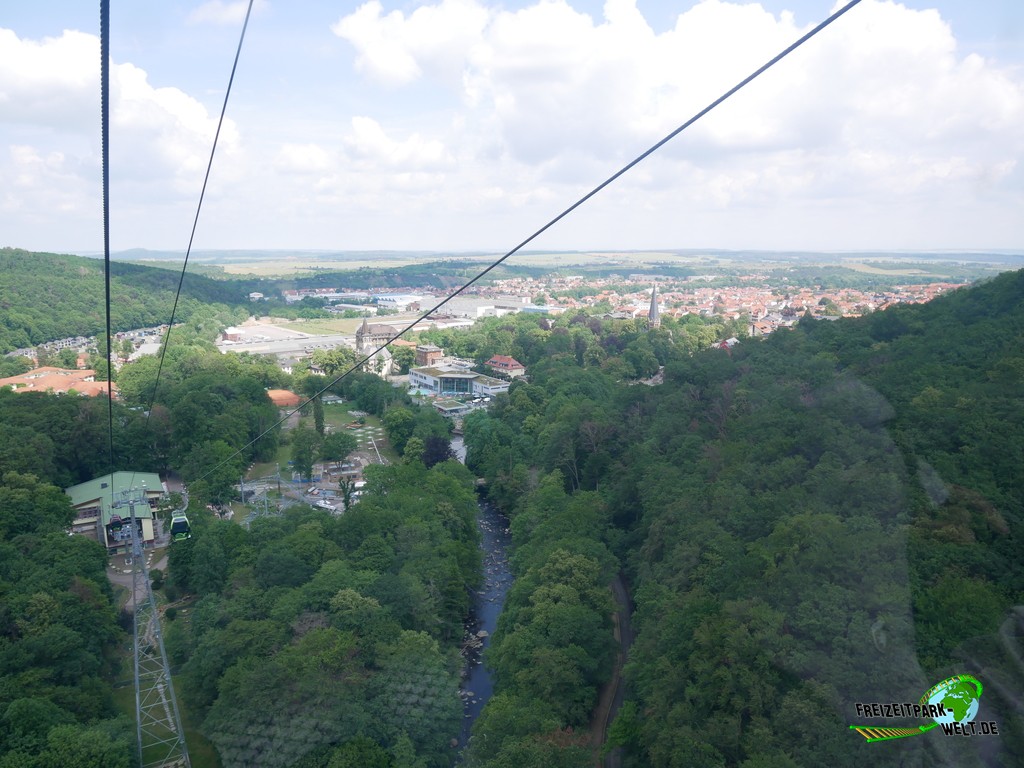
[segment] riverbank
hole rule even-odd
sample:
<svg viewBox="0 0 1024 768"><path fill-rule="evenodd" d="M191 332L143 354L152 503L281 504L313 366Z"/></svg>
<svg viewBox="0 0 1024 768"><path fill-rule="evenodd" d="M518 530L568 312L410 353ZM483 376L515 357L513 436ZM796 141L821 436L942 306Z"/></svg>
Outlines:
<svg viewBox="0 0 1024 768"><path fill-rule="evenodd" d="M466 664L460 690L463 703L463 723L459 738L459 749L463 751L470 738L473 724L493 693L493 679L483 660L484 653L489 645L503 607L507 592L513 581L508 561L508 552L511 542L508 519L493 505L482 498L478 502L477 526L479 531L483 576L481 588L474 596L473 609L465 624L463 655ZM457 436L452 440L452 449L459 460L465 462L466 451L461 437Z"/></svg>
<svg viewBox="0 0 1024 768"><path fill-rule="evenodd" d="M489 502L480 500L477 521L481 536L480 546L483 553L483 585L475 596L473 612L466 624L463 656L466 660L465 674L460 689L464 711L463 726L459 738L460 748L464 748L470 738L472 725L493 693L494 684L491 673L484 662L484 653L489 645L503 607L507 592L513 581L507 558L507 550L511 542L507 519Z"/></svg>

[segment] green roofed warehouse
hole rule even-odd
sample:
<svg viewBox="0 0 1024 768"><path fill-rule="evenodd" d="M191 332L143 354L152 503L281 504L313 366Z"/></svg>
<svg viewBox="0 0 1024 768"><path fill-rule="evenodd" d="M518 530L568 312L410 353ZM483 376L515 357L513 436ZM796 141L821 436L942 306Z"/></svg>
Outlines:
<svg viewBox="0 0 1024 768"><path fill-rule="evenodd" d="M135 504L135 515L143 546L152 545L154 538L154 508L167 491L158 474L150 473L121 471L106 475L65 489L75 511L75 519L72 525L72 532L95 539L105 546L110 554L128 551L130 546L130 525L131 513L126 492L132 489L144 493L145 502Z"/></svg>

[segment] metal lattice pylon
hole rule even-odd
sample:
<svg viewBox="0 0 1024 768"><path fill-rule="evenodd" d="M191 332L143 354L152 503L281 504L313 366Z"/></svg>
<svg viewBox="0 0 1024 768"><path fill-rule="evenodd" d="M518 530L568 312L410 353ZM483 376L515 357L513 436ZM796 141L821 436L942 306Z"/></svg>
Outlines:
<svg viewBox="0 0 1024 768"><path fill-rule="evenodd" d="M160 617L151 585L143 551L135 510L136 504L145 503L144 491L127 491L124 495L131 512L131 532L133 567L133 631L134 675L138 748L141 768L190 768L189 756L162 635Z"/></svg>

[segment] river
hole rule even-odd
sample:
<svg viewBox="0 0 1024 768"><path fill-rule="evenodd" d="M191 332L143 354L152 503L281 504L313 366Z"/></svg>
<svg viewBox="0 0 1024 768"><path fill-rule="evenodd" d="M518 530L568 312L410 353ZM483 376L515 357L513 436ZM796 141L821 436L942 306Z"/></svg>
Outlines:
<svg viewBox="0 0 1024 768"><path fill-rule="evenodd" d="M459 739L460 750L468 741L473 724L493 692L493 679L483 660L483 652L489 645L502 609L507 591L513 580L509 568L507 554L511 540L508 519L486 500L479 500L478 505L477 523L480 536L484 579L480 590L476 593L472 612L465 625L465 646L466 672L460 688L464 710L463 726ZM459 460L464 462L466 453L462 438L456 435L452 441L452 448Z"/></svg>

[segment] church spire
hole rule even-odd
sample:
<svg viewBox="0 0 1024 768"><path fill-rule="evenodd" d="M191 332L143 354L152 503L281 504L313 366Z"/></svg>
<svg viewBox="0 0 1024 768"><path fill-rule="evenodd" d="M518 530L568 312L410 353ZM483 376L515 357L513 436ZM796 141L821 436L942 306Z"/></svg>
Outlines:
<svg viewBox="0 0 1024 768"><path fill-rule="evenodd" d="M356 330L356 351L362 353L368 344L367 341L369 339L370 335L369 329L366 317L364 315L362 325Z"/></svg>
<svg viewBox="0 0 1024 768"><path fill-rule="evenodd" d="M648 316L649 328L658 328L661 324L660 315L658 307L657 288L656 284L653 283L650 307Z"/></svg>

